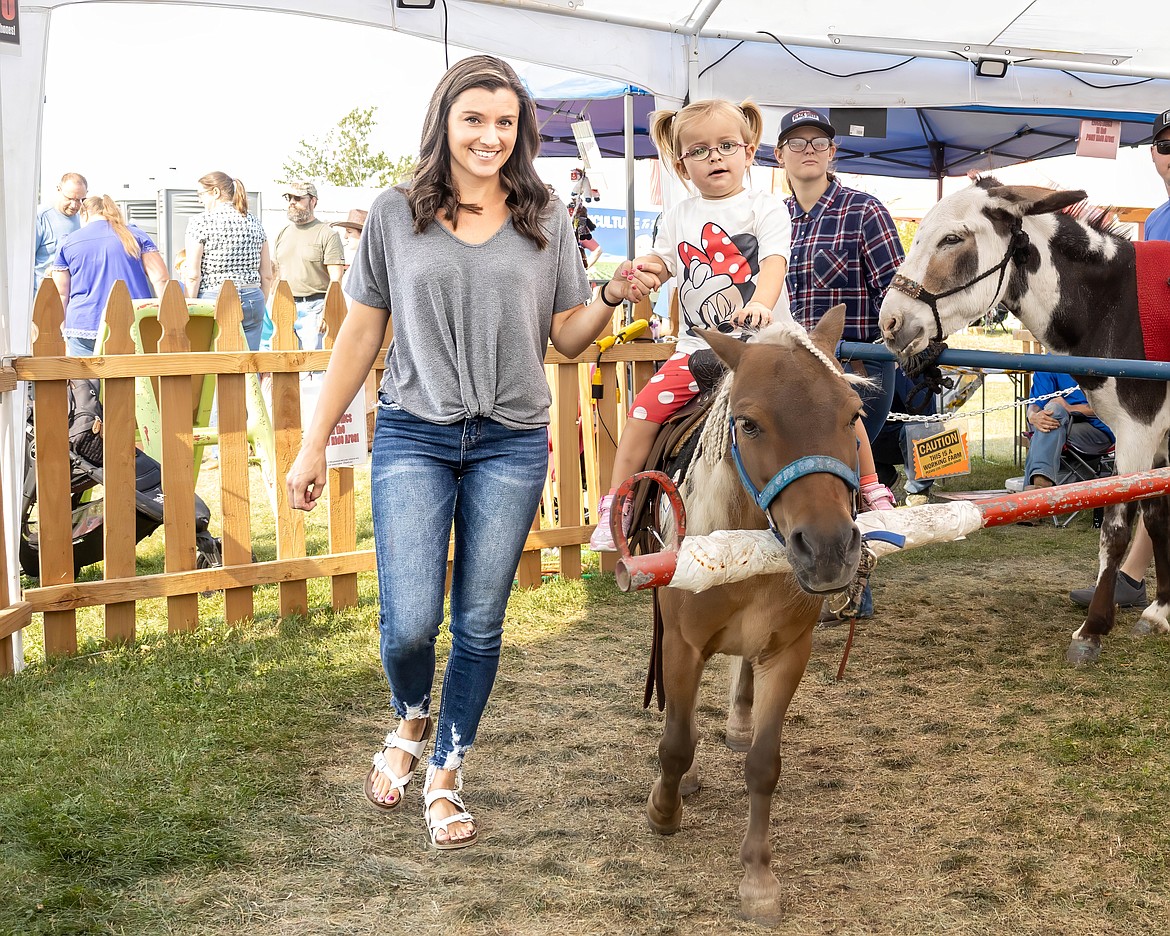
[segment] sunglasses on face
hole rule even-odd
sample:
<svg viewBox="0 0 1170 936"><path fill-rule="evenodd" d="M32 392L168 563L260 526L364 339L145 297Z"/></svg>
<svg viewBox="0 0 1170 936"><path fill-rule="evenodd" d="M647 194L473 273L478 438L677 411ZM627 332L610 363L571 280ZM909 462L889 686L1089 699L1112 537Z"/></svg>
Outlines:
<svg viewBox="0 0 1170 936"><path fill-rule="evenodd" d="M832 140L825 137L818 137L811 140L799 137L795 137L784 141L782 145L787 147L791 152L799 154L803 152L811 145L813 151L820 153L828 150L832 145Z"/></svg>
<svg viewBox="0 0 1170 936"><path fill-rule="evenodd" d="M307 200L313 196L307 195L301 196L297 196L290 194L285 194L284 197L287 202L301 202Z"/></svg>
<svg viewBox="0 0 1170 936"><path fill-rule="evenodd" d="M728 157L736 153L739 148L749 144L728 140L720 143L714 148L701 144L695 146L681 155L682 159L704 160L708 158L713 151L718 152L721 156Z"/></svg>
<svg viewBox="0 0 1170 936"><path fill-rule="evenodd" d="M1160 140L1152 144L1154 148L1160 155L1170 155L1170 139L1165 140Z"/></svg>

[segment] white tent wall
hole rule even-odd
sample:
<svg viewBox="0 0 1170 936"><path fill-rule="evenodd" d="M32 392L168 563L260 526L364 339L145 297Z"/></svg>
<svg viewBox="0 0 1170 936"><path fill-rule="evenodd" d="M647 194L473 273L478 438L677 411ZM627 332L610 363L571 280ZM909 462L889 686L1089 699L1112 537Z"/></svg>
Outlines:
<svg viewBox="0 0 1170 936"><path fill-rule="evenodd" d="M14 354L26 353L30 346L31 307L35 213L40 151L40 134L49 16L48 10L20 7L21 48L0 46L0 221L0 357L6 365ZM22 390L0 396L0 476L3 482L4 535L9 568L0 572L8 576L10 595L20 595L18 555L21 499L23 478L25 395ZM22 631L13 635L16 667L23 665Z"/></svg>

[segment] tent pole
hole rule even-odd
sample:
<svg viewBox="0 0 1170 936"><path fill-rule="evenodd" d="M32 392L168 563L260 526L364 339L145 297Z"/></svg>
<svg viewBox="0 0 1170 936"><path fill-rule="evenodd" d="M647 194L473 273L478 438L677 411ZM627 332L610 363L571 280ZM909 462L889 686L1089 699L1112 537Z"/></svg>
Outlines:
<svg viewBox="0 0 1170 936"><path fill-rule="evenodd" d="M626 175L627 259L634 259L635 255L636 212L635 203L634 144L634 103L632 94L628 89L624 95L624 158Z"/></svg>

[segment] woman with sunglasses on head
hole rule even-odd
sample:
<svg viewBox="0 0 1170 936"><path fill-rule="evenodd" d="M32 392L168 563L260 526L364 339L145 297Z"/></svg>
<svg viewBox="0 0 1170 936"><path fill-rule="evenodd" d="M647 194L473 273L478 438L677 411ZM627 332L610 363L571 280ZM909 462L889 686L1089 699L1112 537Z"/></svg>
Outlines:
<svg viewBox="0 0 1170 936"><path fill-rule="evenodd" d="M549 342L566 357L577 357L610 325L613 307L649 294L658 281L625 263L592 300L569 214L535 172L540 140L533 99L510 65L483 54L462 59L447 72L433 93L424 122L419 157L412 181L381 192L371 206L347 284L352 306L337 337L314 416L286 482L292 508L310 510L326 487L326 440L375 362L392 315L394 335L380 392L371 468L382 659L398 724L375 753L365 784L365 797L381 812L397 809L429 740L433 740L421 799L429 840L436 849L466 848L478 839L477 823L461 798L463 761L471 748L499 666L505 612L521 552L536 513L547 471L550 392L542 363ZM450 641L437 720L432 722L432 696L452 525L455 537L450 592Z"/></svg>
<svg viewBox="0 0 1170 936"><path fill-rule="evenodd" d="M258 350L267 313L265 298L271 290L274 271L266 233L259 220L248 212L248 197L242 182L218 171L212 171L198 180L199 198L205 209L203 213L191 219L186 229L184 278L187 296L215 300L224 282L231 279L238 290L243 313L243 329L249 350Z"/></svg>

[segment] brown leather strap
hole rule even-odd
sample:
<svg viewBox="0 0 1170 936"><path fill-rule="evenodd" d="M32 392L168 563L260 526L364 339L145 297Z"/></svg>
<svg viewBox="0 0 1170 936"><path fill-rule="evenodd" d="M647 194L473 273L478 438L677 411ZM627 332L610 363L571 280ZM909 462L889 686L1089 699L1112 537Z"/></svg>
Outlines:
<svg viewBox="0 0 1170 936"><path fill-rule="evenodd" d="M657 695L658 710L663 712L665 705L662 644L664 628L659 599L659 591L656 587L653 591L653 631L652 644L645 688L643 708L649 708L652 698Z"/></svg>

